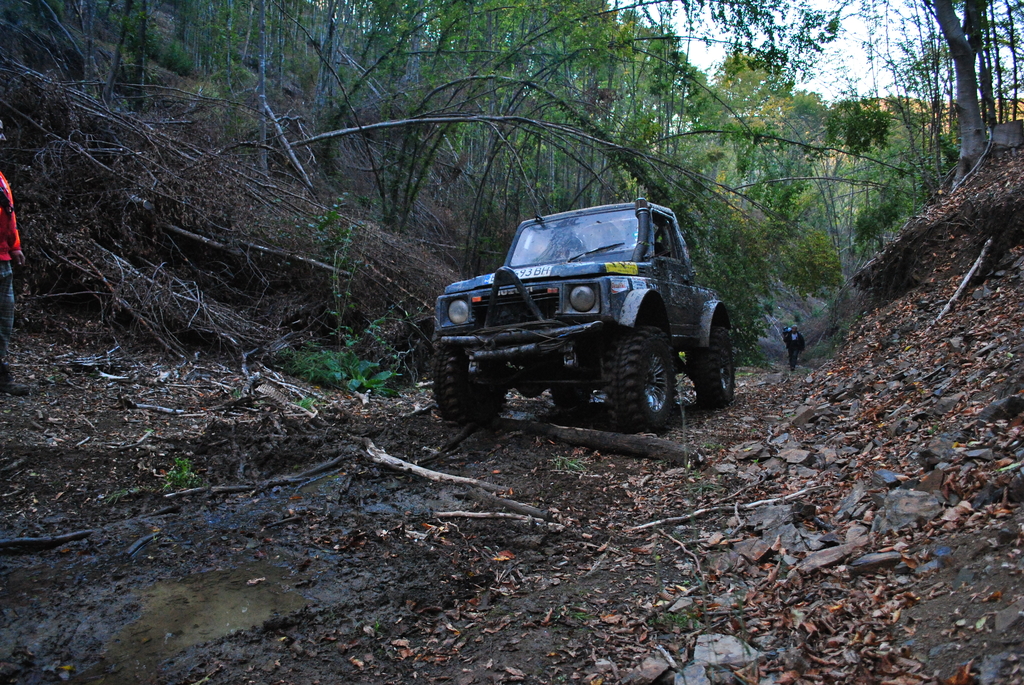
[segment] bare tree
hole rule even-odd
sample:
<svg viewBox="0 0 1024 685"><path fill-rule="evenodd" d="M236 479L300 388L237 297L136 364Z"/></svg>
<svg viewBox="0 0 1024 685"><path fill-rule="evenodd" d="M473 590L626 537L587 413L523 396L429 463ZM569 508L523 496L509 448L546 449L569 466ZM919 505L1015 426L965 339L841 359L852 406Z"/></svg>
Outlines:
<svg viewBox="0 0 1024 685"><path fill-rule="evenodd" d="M956 76L956 105L960 135L960 156L955 179L960 180L971 171L984 153L987 141L986 129L982 117L978 93L978 81L976 68L977 52L969 36L979 15L978 0L965 0L965 18L962 24L955 10L953 0L925 0L929 5L948 44Z"/></svg>

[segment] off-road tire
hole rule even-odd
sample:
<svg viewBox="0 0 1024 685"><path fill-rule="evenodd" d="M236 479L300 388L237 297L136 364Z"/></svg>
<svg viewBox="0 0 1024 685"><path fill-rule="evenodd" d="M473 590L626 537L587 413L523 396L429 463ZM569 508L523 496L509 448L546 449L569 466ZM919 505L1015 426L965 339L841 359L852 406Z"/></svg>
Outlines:
<svg viewBox="0 0 1024 685"><path fill-rule="evenodd" d="M576 387L559 385L550 387L550 393L555 406L561 409L575 409L589 402L591 391Z"/></svg>
<svg viewBox="0 0 1024 685"><path fill-rule="evenodd" d="M735 375L730 335L728 329L714 325L710 332L709 347L695 350L688 353L687 372L694 385L697 405L702 408L714 409L723 408L733 402L735 389Z"/></svg>
<svg viewBox="0 0 1024 685"><path fill-rule="evenodd" d="M631 433L645 430L658 431L666 425L674 407L675 390L674 355L667 336L659 328L646 326L623 332L615 341L608 358L610 381L606 389L607 400L611 420L618 431Z"/></svg>
<svg viewBox="0 0 1024 685"><path fill-rule="evenodd" d="M498 415L504 403L505 391L473 383L469 381L469 359L461 348L441 345L436 349L433 363L434 397L441 415L444 419L462 424L475 423L486 424Z"/></svg>

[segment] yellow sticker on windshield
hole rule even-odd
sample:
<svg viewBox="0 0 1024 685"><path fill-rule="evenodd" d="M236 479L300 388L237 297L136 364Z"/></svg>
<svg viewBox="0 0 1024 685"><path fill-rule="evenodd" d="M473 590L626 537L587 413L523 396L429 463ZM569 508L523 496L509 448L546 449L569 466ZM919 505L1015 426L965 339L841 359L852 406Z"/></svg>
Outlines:
<svg viewBox="0 0 1024 685"><path fill-rule="evenodd" d="M614 273L632 275L638 275L638 267L636 263L632 262L611 262L604 265L607 273Z"/></svg>

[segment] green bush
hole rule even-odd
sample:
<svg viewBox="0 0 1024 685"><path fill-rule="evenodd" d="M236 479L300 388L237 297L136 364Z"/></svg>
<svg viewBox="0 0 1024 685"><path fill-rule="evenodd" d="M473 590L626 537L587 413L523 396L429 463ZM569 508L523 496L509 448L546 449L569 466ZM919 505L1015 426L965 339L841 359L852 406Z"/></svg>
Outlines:
<svg viewBox="0 0 1024 685"><path fill-rule="evenodd" d="M160 55L159 61L161 65L180 76L187 76L191 74L194 66L191 59L182 44L177 39L171 39L163 48Z"/></svg>
<svg viewBox="0 0 1024 685"><path fill-rule="evenodd" d="M202 486L202 479L193 469L193 465L189 459L181 457L175 457L173 467L166 474L166 481L164 488L170 490L186 489Z"/></svg>
<svg viewBox="0 0 1024 685"><path fill-rule="evenodd" d="M395 391L385 386L387 382L398 375L390 370L379 370L380 363L360 359L353 350L345 349L340 351L325 349L313 344L309 344L297 350L288 349L280 351L278 358L283 369L288 373L320 386L345 388L351 391L362 392L374 391L383 395L395 395Z"/></svg>

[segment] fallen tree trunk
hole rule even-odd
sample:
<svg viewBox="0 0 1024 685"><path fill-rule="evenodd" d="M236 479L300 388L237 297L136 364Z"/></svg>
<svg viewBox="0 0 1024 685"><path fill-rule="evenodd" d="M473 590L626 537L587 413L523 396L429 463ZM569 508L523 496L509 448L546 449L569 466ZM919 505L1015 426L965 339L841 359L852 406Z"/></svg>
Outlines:
<svg viewBox="0 0 1024 685"><path fill-rule="evenodd" d="M683 466L690 466L692 451L687 447L671 441L647 436L632 435L587 429L565 427L549 424L511 419L496 419L491 423L492 427L506 431L521 431L527 434L550 437L569 444L631 456L659 459Z"/></svg>
<svg viewBox="0 0 1024 685"><path fill-rule="evenodd" d="M380 449L370 440L366 438L365 443L366 452L372 461L385 467L396 471L408 473L437 482L445 482L478 487L490 492L499 492L508 488L472 478L458 476L430 470L392 456Z"/></svg>
<svg viewBox="0 0 1024 685"><path fill-rule="evenodd" d="M0 554L15 554L50 549L69 542L87 538L93 534L95 530L84 530L57 536L37 538L0 539Z"/></svg>

